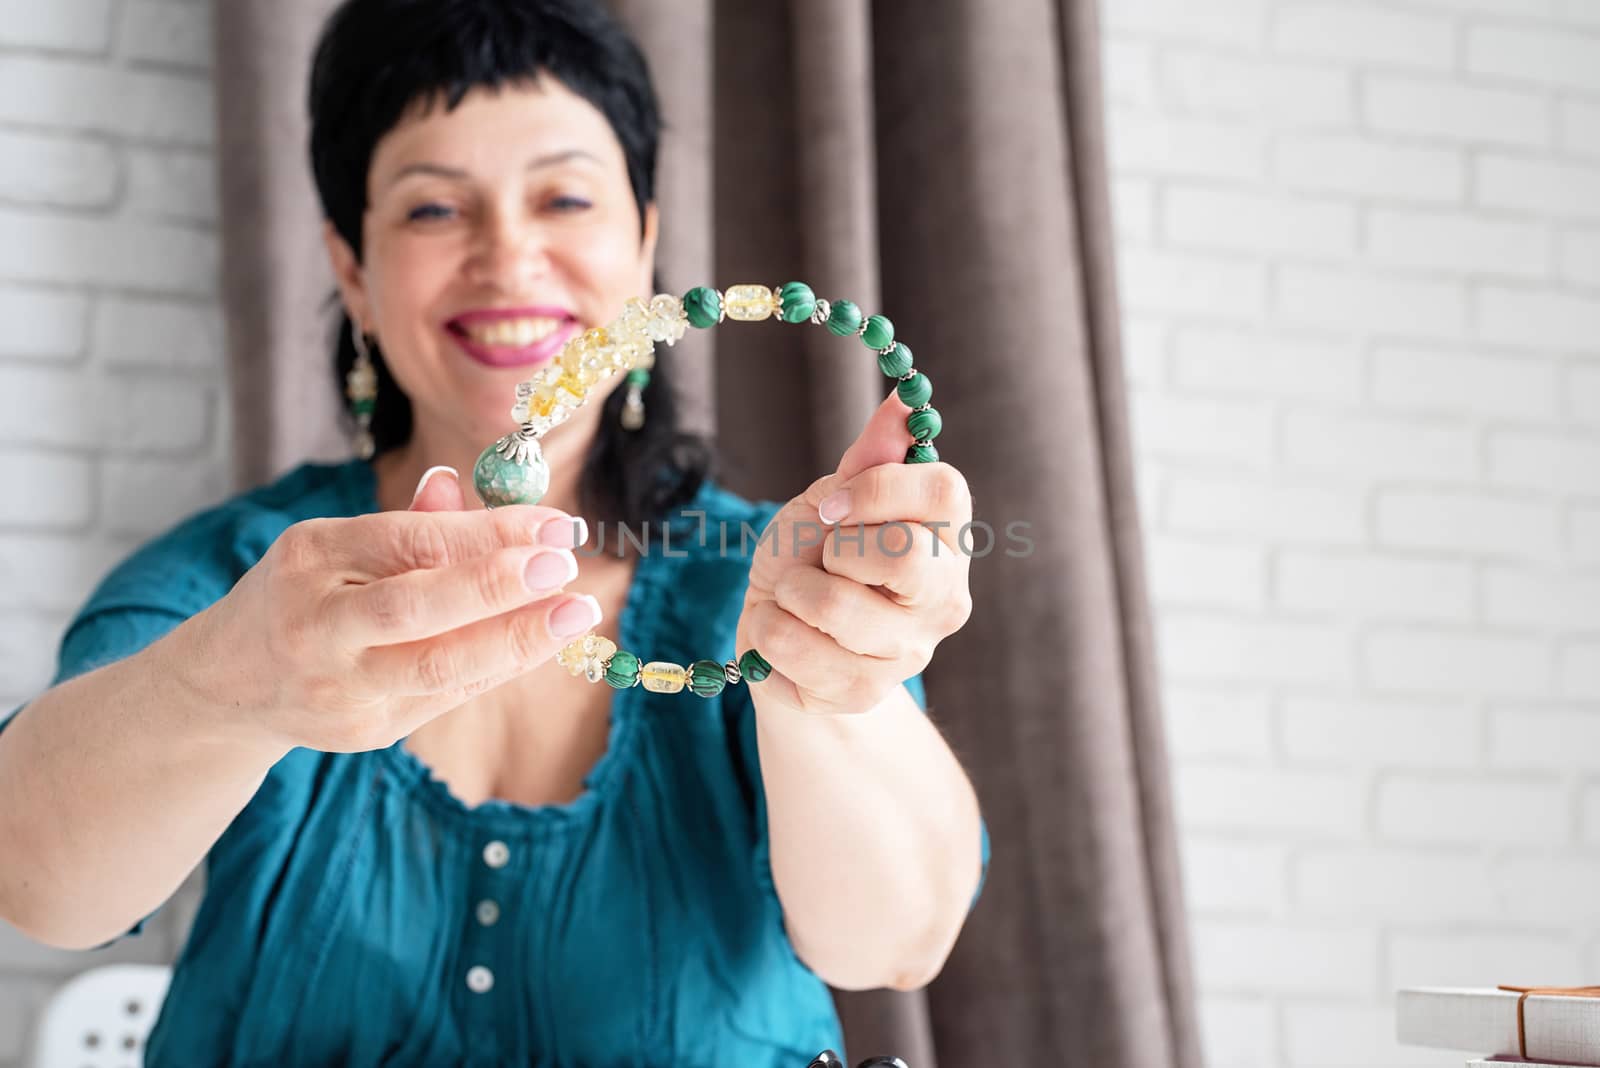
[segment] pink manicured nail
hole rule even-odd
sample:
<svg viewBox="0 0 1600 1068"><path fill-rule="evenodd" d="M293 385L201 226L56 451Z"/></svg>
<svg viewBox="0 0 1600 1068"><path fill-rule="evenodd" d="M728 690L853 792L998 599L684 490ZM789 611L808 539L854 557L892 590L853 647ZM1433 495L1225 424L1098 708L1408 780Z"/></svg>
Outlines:
<svg viewBox="0 0 1600 1068"><path fill-rule="evenodd" d="M531 591L544 591L558 588L576 578L578 569L576 561L570 552L557 550L535 555L525 568L525 583Z"/></svg>
<svg viewBox="0 0 1600 1068"><path fill-rule="evenodd" d="M598 603L592 596L582 595L562 604L552 612L549 618L550 632L557 637L571 637L582 633L600 622L601 612Z"/></svg>
<svg viewBox="0 0 1600 1068"><path fill-rule="evenodd" d="M847 490L839 490L822 500L819 505L819 517L824 524L835 524L843 520L849 513L851 501L851 492Z"/></svg>
<svg viewBox="0 0 1600 1068"><path fill-rule="evenodd" d="M455 468L445 465L435 465L424 472L419 481L413 495L412 504L417 499L431 478L440 471L448 471L453 478L459 479L459 473Z"/></svg>
<svg viewBox="0 0 1600 1068"><path fill-rule="evenodd" d="M588 538L588 529L586 521L581 516L551 519L542 524L538 532L538 540L540 544L555 548L575 548L585 543Z"/></svg>

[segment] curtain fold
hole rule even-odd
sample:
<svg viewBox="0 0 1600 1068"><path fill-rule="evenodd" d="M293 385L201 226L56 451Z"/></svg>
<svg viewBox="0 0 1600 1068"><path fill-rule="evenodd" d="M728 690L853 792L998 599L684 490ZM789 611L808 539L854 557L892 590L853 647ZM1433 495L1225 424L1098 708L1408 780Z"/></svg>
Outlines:
<svg viewBox="0 0 1600 1068"><path fill-rule="evenodd" d="M995 540L971 568L975 607L970 625L943 644L925 675L932 715L975 778L994 853L986 890L942 976L925 991L839 993L851 1058L893 1051L917 1068L1069 1061L1189 1068L1200 1063L1121 361L1102 116L1096 0L951 0L935 5L904 0L615 0L651 60L667 123L661 163L662 279L667 289L798 279L891 316L931 379L947 428L937 442L943 457L963 471ZM312 36L332 0L221 0L216 4L227 302L241 481L255 483L308 456L340 454L321 307L329 291L305 159L304 80ZM679 352L691 422L718 434L726 484L748 496L789 497L832 468L888 387L866 352L818 329L701 332Z"/></svg>

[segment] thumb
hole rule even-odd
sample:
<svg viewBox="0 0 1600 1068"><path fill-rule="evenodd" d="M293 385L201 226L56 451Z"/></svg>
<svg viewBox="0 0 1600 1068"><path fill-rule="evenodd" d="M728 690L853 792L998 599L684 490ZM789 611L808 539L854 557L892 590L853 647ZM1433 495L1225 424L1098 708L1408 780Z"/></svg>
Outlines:
<svg viewBox="0 0 1600 1068"><path fill-rule="evenodd" d="M409 510L419 512L440 512L465 510L465 498L459 482L459 474L454 468L441 465L427 470L420 480Z"/></svg>
<svg viewBox="0 0 1600 1068"><path fill-rule="evenodd" d="M842 485L864 470L882 464L903 462L914 439L905 424L911 410L899 397L897 391L892 390L871 417L857 439L844 453L831 484L835 487Z"/></svg>

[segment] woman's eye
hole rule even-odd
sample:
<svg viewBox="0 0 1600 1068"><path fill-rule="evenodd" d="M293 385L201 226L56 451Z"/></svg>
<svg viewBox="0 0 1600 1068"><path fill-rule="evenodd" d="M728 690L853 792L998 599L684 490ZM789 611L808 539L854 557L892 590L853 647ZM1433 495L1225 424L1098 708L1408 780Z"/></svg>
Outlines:
<svg viewBox="0 0 1600 1068"><path fill-rule="evenodd" d="M548 203L551 208L560 212L568 212L585 210L591 206L590 202L580 197L564 195L552 198Z"/></svg>
<svg viewBox="0 0 1600 1068"><path fill-rule="evenodd" d="M452 215L451 209L444 205L433 203L425 203L410 210L407 215L408 221L427 221L448 218Z"/></svg>

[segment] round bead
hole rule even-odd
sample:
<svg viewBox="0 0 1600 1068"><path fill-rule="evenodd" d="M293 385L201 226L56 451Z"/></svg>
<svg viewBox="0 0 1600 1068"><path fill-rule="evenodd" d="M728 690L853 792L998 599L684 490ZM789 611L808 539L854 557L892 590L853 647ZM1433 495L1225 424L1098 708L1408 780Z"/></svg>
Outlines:
<svg viewBox="0 0 1600 1068"><path fill-rule="evenodd" d="M728 685L736 685L742 681L742 675L740 671L736 660L729 660L723 666L725 680Z"/></svg>
<svg viewBox="0 0 1600 1068"><path fill-rule="evenodd" d="M636 654L623 650L617 650L610 658L604 681L614 688L625 689L634 685L639 680L640 662Z"/></svg>
<svg viewBox="0 0 1600 1068"><path fill-rule="evenodd" d="M752 648L739 657L738 666L744 679L750 682L758 682L764 680L771 673L772 667L756 649Z"/></svg>
<svg viewBox="0 0 1600 1068"><path fill-rule="evenodd" d="M916 372L911 377L900 382L897 388L898 394L903 403L912 408L916 408L928 403L932 394L932 388L931 381L922 372Z"/></svg>
<svg viewBox="0 0 1600 1068"><path fill-rule="evenodd" d="M894 327L892 321L882 315L873 315L867 319L866 329L862 335L863 342L870 348L875 350L884 348L892 342L894 337Z"/></svg>
<svg viewBox="0 0 1600 1068"><path fill-rule="evenodd" d="M722 664L709 660L697 660L689 665L688 678L688 688L698 696L709 698L717 696L725 688L726 680Z"/></svg>
<svg viewBox="0 0 1600 1068"><path fill-rule="evenodd" d="M847 336L855 334L861 325L861 312L857 305L847 300L836 300L831 303L827 326L828 330L838 336Z"/></svg>
<svg viewBox="0 0 1600 1068"><path fill-rule="evenodd" d="M528 463L520 464L499 455L495 445L491 445L480 454L473 471L474 484L477 494L487 507L492 508L508 505L538 503L548 489L550 478L549 467L542 455L530 457Z"/></svg>
<svg viewBox="0 0 1600 1068"><path fill-rule="evenodd" d="M880 370L886 377L898 379L912 369L913 363L912 351L902 343L896 342L888 352L878 354L878 365Z"/></svg>
<svg viewBox="0 0 1600 1068"><path fill-rule="evenodd" d="M928 441L938 436L942 429L942 418L937 409L931 408L912 412L906 420L906 427L912 433L913 437L923 442Z"/></svg>
<svg viewBox="0 0 1600 1068"><path fill-rule="evenodd" d="M361 398L353 401L351 406L353 413L358 416L363 415L371 415L375 410L376 398Z"/></svg>
<svg viewBox="0 0 1600 1068"><path fill-rule="evenodd" d="M653 692L672 693L683 690L686 682L687 674L685 668L679 665L666 662L648 662L640 670L641 683L644 688Z"/></svg>
<svg viewBox="0 0 1600 1068"><path fill-rule="evenodd" d="M935 447L930 444L915 444L908 449L905 459L905 463L925 463L938 461L939 455Z"/></svg>
<svg viewBox="0 0 1600 1068"><path fill-rule="evenodd" d="M816 299L813 290L803 282L787 282L779 290L781 306L780 314L783 321L793 324L801 323L810 318L816 307Z"/></svg>
<svg viewBox="0 0 1600 1068"><path fill-rule="evenodd" d="M693 288L683 295L683 303L690 325L697 328L708 328L717 324L722 316L722 300L717 291L708 287L700 286Z"/></svg>

